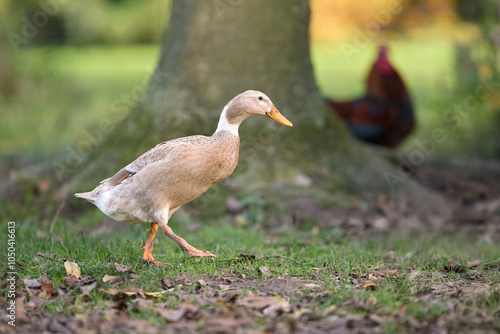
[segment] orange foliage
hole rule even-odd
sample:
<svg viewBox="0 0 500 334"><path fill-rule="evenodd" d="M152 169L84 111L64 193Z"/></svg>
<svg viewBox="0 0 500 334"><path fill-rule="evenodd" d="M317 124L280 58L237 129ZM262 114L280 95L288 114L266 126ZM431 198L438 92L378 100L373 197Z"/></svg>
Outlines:
<svg viewBox="0 0 500 334"><path fill-rule="evenodd" d="M312 12L311 29L311 41L316 42L333 42L340 41L350 38L358 31L376 31L382 33L388 31L403 31L429 24L435 24L440 22L453 23L457 22L453 0L442 0L438 1L432 0L369 0L363 1L341 0L310 0Z"/></svg>

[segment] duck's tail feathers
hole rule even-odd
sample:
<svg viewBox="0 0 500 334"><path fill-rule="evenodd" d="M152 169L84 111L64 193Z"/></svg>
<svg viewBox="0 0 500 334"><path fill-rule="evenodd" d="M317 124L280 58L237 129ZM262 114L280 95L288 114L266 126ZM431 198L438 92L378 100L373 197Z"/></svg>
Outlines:
<svg viewBox="0 0 500 334"><path fill-rule="evenodd" d="M85 199L92 203L94 203L95 199L95 194L92 192L87 192L83 193L75 193L74 196L76 197Z"/></svg>

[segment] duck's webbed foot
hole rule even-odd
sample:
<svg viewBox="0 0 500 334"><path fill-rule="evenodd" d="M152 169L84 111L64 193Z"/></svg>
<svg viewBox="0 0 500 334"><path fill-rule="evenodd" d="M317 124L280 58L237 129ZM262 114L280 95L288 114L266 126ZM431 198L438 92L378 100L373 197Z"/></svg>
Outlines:
<svg viewBox="0 0 500 334"><path fill-rule="evenodd" d="M170 263L161 262L156 260L155 260L152 254L153 248L154 239L156 234L157 233L159 224L157 223L151 223L150 230L150 234L148 240L145 245L140 251L144 252L143 257L144 261L146 261L155 265L166 265Z"/></svg>
<svg viewBox="0 0 500 334"><path fill-rule="evenodd" d="M162 232L177 243L181 249L189 255L193 257L214 257L215 255L208 251L202 251L197 249L190 245L182 238L178 236L173 232L171 228L166 225L162 225Z"/></svg>

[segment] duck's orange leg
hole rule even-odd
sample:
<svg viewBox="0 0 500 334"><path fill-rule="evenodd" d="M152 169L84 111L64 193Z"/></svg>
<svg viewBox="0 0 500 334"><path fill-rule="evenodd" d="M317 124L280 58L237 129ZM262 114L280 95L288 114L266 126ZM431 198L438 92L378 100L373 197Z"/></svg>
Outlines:
<svg viewBox="0 0 500 334"><path fill-rule="evenodd" d="M145 246L140 250L144 252L143 257L144 260L152 263L156 265L160 265L167 264L169 263L165 263L155 260L152 254L155 235L157 234L159 224L155 222L152 222L150 228L150 234Z"/></svg>
<svg viewBox="0 0 500 334"><path fill-rule="evenodd" d="M172 229L165 224L161 226L162 232L177 243L181 249L189 255L195 257L214 257L215 255L208 251L202 251L195 248L190 245L182 238L178 236L174 233Z"/></svg>

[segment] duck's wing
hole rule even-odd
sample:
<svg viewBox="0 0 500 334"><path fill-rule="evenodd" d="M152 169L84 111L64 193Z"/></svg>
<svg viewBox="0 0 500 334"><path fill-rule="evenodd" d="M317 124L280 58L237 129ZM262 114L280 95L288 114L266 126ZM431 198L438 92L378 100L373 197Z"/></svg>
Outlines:
<svg viewBox="0 0 500 334"><path fill-rule="evenodd" d="M102 184L113 187L134 176L150 164L159 161L175 160L181 151L182 153L191 146L198 146L198 144L205 142L208 137L199 135L197 136L192 136L175 139L160 143L150 150L144 153L128 165L123 168L110 178L101 181Z"/></svg>

